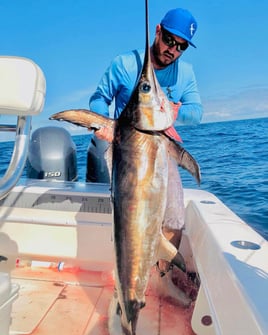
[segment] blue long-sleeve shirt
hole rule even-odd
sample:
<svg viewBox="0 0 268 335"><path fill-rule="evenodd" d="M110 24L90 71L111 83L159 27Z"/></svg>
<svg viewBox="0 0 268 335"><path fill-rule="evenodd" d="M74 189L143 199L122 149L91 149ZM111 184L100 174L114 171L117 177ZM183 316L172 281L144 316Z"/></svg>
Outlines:
<svg viewBox="0 0 268 335"><path fill-rule="evenodd" d="M91 110L103 115L109 116L109 108L114 98L115 106L112 118L118 118L129 100L137 81L138 75L141 69L136 56L132 50L115 58L102 77L96 90L91 97L89 101L89 106ZM156 76L160 85L170 101L172 101L176 103L180 101L182 105L179 110L177 120L182 123L187 124L197 124L201 122L203 111L195 76L191 65L179 59L163 69L155 70ZM144 50L137 50L142 64L144 57Z"/></svg>

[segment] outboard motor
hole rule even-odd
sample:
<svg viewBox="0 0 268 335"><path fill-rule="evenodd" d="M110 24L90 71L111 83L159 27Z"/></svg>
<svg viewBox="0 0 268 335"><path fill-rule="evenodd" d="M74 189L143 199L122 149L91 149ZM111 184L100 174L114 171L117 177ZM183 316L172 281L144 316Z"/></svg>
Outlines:
<svg viewBox="0 0 268 335"><path fill-rule="evenodd" d="M37 179L47 179L56 180L73 181L77 180L77 163L76 146L71 137L68 131L63 128L49 126L45 127L39 128L33 132L29 146L29 150L27 162L27 177Z"/></svg>
<svg viewBox="0 0 268 335"><path fill-rule="evenodd" d="M106 183L110 183L110 178L106 160L105 161L104 155L105 157L105 152L107 149L109 145L109 143L105 141L99 139L95 136L93 136L87 150L87 164L86 181L89 182Z"/></svg>

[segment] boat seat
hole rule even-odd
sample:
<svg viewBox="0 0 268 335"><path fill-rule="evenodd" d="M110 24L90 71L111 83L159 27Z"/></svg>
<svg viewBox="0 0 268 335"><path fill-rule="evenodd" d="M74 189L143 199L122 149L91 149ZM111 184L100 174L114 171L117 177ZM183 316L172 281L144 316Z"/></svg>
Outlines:
<svg viewBox="0 0 268 335"><path fill-rule="evenodd" d="M226 334L268 334L268 321L267 317L268 301L265 292L268 292L268 264L267 260L268 250L268 242L222 203L219 199L207 192L197 191L197 199L190 200L186 209L186 226L185 233L190 242L196 267L200 277L201 285L195 306L192 321L193 330L199 335Z"/></svg>
<svg viewBox="0 0 268 335"><path fill-rule="evenodd" d="M0 131L16 131L14 149L9 164L5 173L0 179L0 199L5 198L18 181L23 171L27 158L29 142L31 130L31 119L33 115L38 115L43 109L45 98L46 84L44 75L40 68L35 63L29 59L20 57L6 56L0 56L0 114L17 116L17 121L16 125L0 124Z"/></svg>
<svg viewBox="0 0 268 335"><path fill-rule="evenodd" d="M44 74L39 67L31 60L26 58L10 56L0 56L0 114L17 115L37 115L42 111L45 99L46 85Z"/></svg>

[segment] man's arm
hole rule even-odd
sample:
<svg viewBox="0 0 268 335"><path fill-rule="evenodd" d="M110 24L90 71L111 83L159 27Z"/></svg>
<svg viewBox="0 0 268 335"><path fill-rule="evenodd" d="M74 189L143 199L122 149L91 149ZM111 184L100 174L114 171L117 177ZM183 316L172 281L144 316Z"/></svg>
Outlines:
<svg viewBox="0 0 268 335"><path fill-rule="evenodd" d="M203 113L203 108L201 104L195 103L185 104L183 103L179 111L178 121L184 124L198 124L201 122Z"/></svg>
<svg viewBox="0 0 268 335"><path fill-rule="evenodd" d="M183 74L183 80L187 83L184 89L184 91L180 101L182 104L180 108L177 120L184 124L199 124L201 121L203 113L203 109L199 92L194 72L191 65L187 63L187 72Z"/></svg>
<svg viewBox="0 0 268 335"><path fill-rule="evenodd" d="M112 117L117 119L129 100L135 84L137 76L137 66L135 57L132 51L123 55L119 55L113 60L101 79L96 90L91 97L89 101L89 106L91 110L97 113L101 114L105 116L109 116L109 107L114 99L115 104Z"/></svg>
<svg viewBox="0 0 268 335"><path fill-rule="evenodd" d="M133 55L126 57L126 55L118 55L111 63L111 64L105 72L98 85L96 90L90 98L89 101L89 109L101 115L117 118L128 101L135 82L134 78L135 78L137 70L133 61ZM107 128L103 128L95 132L96 136L100 139L111 142L113 135L113 129ZM114 113L112 117L109 112L109 107L114 99L115 101Z"/></svg>
<svg viewBox="0 0 268 335"><path fill-rule="evenodd" d="M111 67L108 67L101 79L96 89L96 90L90 98L89 101L89 109L97 113L105 116L109 116L109 107L115 95L115 85L113 82L113 78L115 78L114 72L116 71L115 61L113 61L110 66Z"/></svg>

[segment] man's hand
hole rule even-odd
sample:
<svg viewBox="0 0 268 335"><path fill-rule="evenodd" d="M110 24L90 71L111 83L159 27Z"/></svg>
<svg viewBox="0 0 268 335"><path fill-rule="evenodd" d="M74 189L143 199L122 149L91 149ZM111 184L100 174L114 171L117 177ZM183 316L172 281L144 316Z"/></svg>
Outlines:
<svg viewBox="0 0 268 335"><path fill-rule="evenodd" d="M110 143L113 141L114 133L114 129L111 127L101 127L100 129L95 131L95 134L98 139L104 140Z"/></svg>

